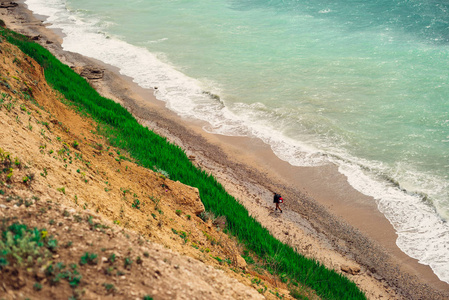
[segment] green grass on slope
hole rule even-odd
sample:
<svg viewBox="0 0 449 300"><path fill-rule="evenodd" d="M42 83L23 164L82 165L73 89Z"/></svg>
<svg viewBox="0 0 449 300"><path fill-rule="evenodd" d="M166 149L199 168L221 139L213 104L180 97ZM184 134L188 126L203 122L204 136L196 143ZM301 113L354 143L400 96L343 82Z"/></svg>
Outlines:
<svg viewBox="0 0 449 300"><path fill-rule="evenodd" d="M333 271L326 268L314 260L308 259L297 253L289 246L282 243L269 234L268 230L248 214L247 210L225 191L223 187L211 176L205 172L198 169L189 161L183 150L139 124L131 114L120 105L109 99L100 96L86 81L67 66L63 64L44 48L20 35L6 29L0 28L0 34L10 42L14 44L44 67L46 80L54 88L62 93L68 100L72 101L88 113L101 124L106 125L111 144L125 149L142 165L148 168L156 167L167 171L170 175L170 179L176 180L199 189L201 198L206 208L217 215L226 215L228 222L228 228L249 249L253 251L261 258L266 258L276 265L278 272L288 274L290 278L303 283L316 291L319 296L328 299L366 299L365 295L358 289L356 285L345 277Z"/></svg>

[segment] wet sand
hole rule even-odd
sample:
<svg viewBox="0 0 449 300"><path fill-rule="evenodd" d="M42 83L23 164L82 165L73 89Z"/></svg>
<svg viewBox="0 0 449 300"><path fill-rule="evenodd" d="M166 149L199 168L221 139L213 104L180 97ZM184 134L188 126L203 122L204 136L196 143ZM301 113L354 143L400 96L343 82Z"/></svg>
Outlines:
<svg viewBox="0 0 449 300"><path fill-rule="evenodd" d="M258 139L243 137L231 137L209 134L202 129L205 124L198 121L179 117L165 108L165 103L155 99L153 91L141 88L132 82L131 78L119 75L117 68L80 55L63 51L60 45L62 33L42 26L43 16L34 16L26 8L23 1L18 1L19 7L1 10L1 17L11 29L32 36L40 35L38 42L47 48L63 62L79 70L88 65L104 69L104 77L100 80L94 80L90 83L103 95L121 103L143 124L183 148L195 164L214 175L252 214L279 239L290 244L306 256L315 258L330 268L340 271L342 265L358 266L362 271L357 275L347 275L372 299L388 298L417 299L449 299L449 284L440 281L430 268L405 255L395 244L396 234L389 222L378 210L375 200L354 190L333 165L318 167L294 167L276 157L268 146ZM271 190L280 192L286 200L283 214L274 212Z"/></svg>

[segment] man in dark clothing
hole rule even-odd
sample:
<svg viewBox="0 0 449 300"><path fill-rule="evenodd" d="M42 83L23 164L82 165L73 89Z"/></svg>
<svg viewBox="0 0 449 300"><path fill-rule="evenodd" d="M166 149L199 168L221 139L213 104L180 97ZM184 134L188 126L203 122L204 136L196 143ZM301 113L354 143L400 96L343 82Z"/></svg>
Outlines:
<svg viewBox="0 0 449 300"><path fill-rule="evenodd" d="M281 203L283 203L283 199L280 194L276 193L274 195L274 199L273 201L276 205L275 211L276 210L277 212L278 208L281 213L283 212L279 205Z"/></svg>

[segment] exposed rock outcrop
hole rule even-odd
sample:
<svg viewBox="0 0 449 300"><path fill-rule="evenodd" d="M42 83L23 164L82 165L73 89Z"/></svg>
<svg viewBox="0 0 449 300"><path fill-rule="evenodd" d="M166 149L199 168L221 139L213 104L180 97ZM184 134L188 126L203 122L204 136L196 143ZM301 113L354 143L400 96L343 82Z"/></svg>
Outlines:
<svg viewBox="0 0 449 300"><path fill-rule="evenodd" d="M359 274L361 270L358 266L354 266L342 265L341 268L342 271L349 274L353 275L357 275Z"/></svg>
<svg viewBox="0 0 449 300"><path fill-rule="evenodd" d="M104 69L92 66L83 66L85 67L81 67L75 68L75 71L83 77L89 80L98 80L103 78L104 74Z"/></svg>

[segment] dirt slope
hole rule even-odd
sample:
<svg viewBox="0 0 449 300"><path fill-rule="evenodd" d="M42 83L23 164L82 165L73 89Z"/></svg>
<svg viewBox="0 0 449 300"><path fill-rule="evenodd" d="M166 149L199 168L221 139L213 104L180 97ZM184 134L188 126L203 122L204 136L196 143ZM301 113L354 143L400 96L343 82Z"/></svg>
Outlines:
<svg viewBox="0 0 449 300"><path fill-rule="evenodd" d="M256 264L248 266L241 255L244 249L222 231L225 220L212 217L206 222L195 215L204 210L197 189L169 180L163 170L156 173L138 166L121 150L111 147L100 133L102 129L91 119L77 112L75 107L67 106L65 100L46 84L41 66L4 40L0 44L0 184L0 209L1 231L16 222L38 228L47 248L33 259L21 262L14 258L0 270L0 299L66 299L70 297L84 299L114 298L123 299L141 299L146 296L155 299L276 299L280 297L289 298L287 287ZM303 294L312 299L318 298L301 287Z"/></svg>

